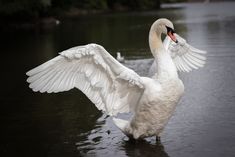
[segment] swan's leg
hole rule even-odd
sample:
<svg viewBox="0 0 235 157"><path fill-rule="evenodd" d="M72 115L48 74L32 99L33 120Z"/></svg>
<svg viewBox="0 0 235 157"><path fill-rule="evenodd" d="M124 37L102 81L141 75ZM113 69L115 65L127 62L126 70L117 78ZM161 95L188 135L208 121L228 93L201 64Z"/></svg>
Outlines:
<svg viewBox="0 0 235 157"><path fill-rule="evenodd" d="M129 139L129 142L134 143L138 142L137 141L132 135L127 135Z"/></svg>
<svg viewBox="0 0 235 157"><path fill-rule="evenodd" d="M156 143L161 143L161 137L162 129L159 133L155 134L156 136Z"/></svg>
<svg viewBox="0 0 235 157"><path fill-rule="evenodd" d="M141 142L146 140L142 138L138 138L136 140L133 135L127 135L129 139L130 142L132 143L136 143Z"/></svg>
<svg viewBox="0 0 235 157"><path fill-rule="evenodd" d="M137 140L130 136L128 136L129 140L129 142L134 143L138 142L137 141Z"/></svg>
<svg viewBox="0 0 235 157"><path fill-rule="evenodd" d="M156 142L161 142L161 140L160 136L156 136Z"/></svg>

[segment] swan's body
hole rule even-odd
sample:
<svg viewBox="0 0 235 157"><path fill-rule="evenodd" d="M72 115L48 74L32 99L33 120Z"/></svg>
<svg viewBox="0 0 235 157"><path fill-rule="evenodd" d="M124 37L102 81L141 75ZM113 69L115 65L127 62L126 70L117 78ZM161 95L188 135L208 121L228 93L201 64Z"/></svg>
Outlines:
<svg viewBox="0 0 235 157"><path fill-rule="evenodd" d="M183 71L189 71L193 68L197 68L204 65L205 61L205 57L201 55L206 52L194 48L189 45L178 35L174 36L173 25L168 19L159 19L151 27L149 35L149 42L151 51L155 59L155 63L158 73L151 78L141 77L132 70L122 65L109 54L102 46L95 44L91 44L84 46L75 47L60 53L60 55L26 73L29 77L27 81L30 83L30 87L35 91L48 92L48 93L66 91L75 87L81 90L95 104L97 108L103 111L108 115L115 116L119 113L128 112L134 112L133 118L129 121L113 118L116 125L127 135L137 139L152 136L158 136L161 132L171 116L179 100L183 93L184 89L183 83L178 77L177 69ZM163 45L161 38L161 33L168 34L169 38L167 37ZM175 43L178 39L180 43Z"/></svg>
<svg viewBox="0 0 235 157"><path fill-rule="evenodd" d="M145 90L139 102L138 107L135 112L134 116L129 124L123 128L124 133L128 135L132 136L136 139L151 136L159 136L159 135L168 121L172 114L179 100L183 93L184 87L181 81L177 78L168 80L163 82L159 82L156 78L156 80L142 77L143 82L145 87Z"/></svg>

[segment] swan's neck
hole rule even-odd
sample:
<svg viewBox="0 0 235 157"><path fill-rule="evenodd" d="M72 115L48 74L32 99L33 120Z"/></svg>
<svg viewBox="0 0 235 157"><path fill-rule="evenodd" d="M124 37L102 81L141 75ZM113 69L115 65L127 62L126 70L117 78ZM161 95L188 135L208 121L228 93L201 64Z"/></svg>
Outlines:
<svg viewBox="0 0 235 157"><path fill-rule="evenodd" d="M149 43L150 49L154 57L156 58L159 52L163 50L165 50L161 39L161 32L156 32L155 30L151 29L149 35Z"/></svg>
<svg viewBox="0 0 235 157"><path fill-rule="evenodd" d="M178 78L177 70L169 53L168 54L166 50L164 47L161 39L161 35L162 33L153 29L152 30L153 26L150 31L149 36L149 43L151 51L155 59L156 65L158 70L157 77L159 79L171 79Z"/></svg>

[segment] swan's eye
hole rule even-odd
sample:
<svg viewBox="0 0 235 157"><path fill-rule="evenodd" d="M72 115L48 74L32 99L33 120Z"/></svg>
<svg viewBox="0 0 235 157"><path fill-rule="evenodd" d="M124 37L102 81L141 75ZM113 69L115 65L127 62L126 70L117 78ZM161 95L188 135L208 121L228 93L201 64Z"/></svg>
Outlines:
<svg viewBox="0 0 235 157"><path fill-rule="evenodd" d="M166 25L167 31L167 33L172 33L172 34L176 32L171 28L167 26Z"/></svg>

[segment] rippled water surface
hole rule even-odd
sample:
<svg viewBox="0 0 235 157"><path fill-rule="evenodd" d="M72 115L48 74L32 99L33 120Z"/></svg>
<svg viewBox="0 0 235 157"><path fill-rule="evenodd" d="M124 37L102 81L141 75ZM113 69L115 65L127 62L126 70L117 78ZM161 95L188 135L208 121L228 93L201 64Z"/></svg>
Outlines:
<svg viewBox="0 0 235 157"><path fill-rule="evenodd" d="M234 39L235 29L235 3L227 3L187 4L176 4L174 9L170 9L165 4L165 9L157 12L126 13L120 14L88 16L61 20L61 25L55 28L47 29L25 30L2 32L0 37L1 67L0 123L1 127L0 142L0 156L48 157L105 156L143 156L174 157L219 157L223 156L230 157L235 156L235 61L235 43ZM180 76L185 85L186 91L173 116L163 132L160 144L156 143L154 138L149 138L142 142L134 143L128 140L113 124L111 119L97 110L93 104L79 91L75 89L68 92L53 94L47 94L33 93L27 86L25 72L37 65L57 55L58 52L73 46L94 42L102 45L114 56L118 50L128 59L124 65L132 68L141 75L147 75L149 67L152 62L147 42L149 27L158 17L167 17L175 23L176 32L187 39L194 46L208 51L207 57L208 59L205 68L189 73L181 73Z"/></svg>

